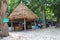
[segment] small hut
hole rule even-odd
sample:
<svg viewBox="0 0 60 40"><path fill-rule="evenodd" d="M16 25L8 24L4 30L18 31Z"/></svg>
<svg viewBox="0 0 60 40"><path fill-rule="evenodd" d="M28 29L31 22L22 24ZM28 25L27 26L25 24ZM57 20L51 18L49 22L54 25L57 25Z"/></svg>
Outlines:
<svg viewBox="0 0 60 40"><path fill-rule="evenodd" d="M16 8L11 14L9 17L10 21L12 21L23 20L24 22L24 28L26 31L26 22L30 22L38 20L38 16L31 11L24 3L20 3Z"/></svg>

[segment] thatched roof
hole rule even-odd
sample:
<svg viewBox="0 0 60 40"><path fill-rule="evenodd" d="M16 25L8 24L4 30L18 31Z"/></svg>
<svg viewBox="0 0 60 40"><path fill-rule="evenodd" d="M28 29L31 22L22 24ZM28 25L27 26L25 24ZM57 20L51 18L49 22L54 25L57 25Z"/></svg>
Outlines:
<svg viewBox="0 0 60 40"><path fill-rule="evenodd" d="M20 3L17 7L11 14L9 17L10 21L11 20L24 19L25 17L26 20L30 21L33 20L31 21L36 20L38 19L37 15L32 12L27 6L24 5L26 4Z"/></svg>

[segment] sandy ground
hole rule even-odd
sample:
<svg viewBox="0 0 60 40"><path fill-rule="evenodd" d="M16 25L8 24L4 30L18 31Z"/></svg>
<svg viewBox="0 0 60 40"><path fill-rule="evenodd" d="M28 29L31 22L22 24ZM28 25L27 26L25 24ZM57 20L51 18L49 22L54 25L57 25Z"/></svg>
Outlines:
<svg viewBox="0 0 60 40"><path fill-rule="evenodd" d="M0 38L0 40L60 40L60 28L48 27L50 28L40 29L31 30L24 32L26 31L14 32L9 32L10 36L4 38Z"/></svg>

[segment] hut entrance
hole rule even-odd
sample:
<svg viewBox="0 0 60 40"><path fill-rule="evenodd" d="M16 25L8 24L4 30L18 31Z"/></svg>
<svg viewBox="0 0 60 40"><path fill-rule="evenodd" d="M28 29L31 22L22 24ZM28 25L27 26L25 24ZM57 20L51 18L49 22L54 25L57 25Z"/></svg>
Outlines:
<svg viewBox="0 0 60 40"><path fill-rule="evenodd" d="M25 29L23 28L24 24L23 20L19 20L21 21L13 21L8 23L9 27L9 30L12 31L19 31Z"/></svg>
<svg viewBox="0 0 60 40"><path fill-rule="evenodd" d="M18 21L19 20L11 22L8 23L9 27L9 30L12 31L18 31L25 30L24 27L24 20L20 20ZM26 21L26 28L27 30L32 29L32 22Z"/></svg>

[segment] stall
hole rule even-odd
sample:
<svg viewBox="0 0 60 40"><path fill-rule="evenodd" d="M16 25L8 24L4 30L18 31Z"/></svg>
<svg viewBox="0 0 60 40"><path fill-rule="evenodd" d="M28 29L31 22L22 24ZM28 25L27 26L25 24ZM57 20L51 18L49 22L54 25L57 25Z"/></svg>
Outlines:
<svg viewBox="0 0 60 40"><path fill-rule="evenodd" d="M20 27L22 24L22 26L25 31L30 28L31 28L32 24L31 26L33 20L36 25L35 21L39 19L37 15L32 12L24 3L20 3L16 8L10 15L8 18L10 19L11 27L12 27L16 28L17 26L14 26L16 25L17 25L17 23ZM20 24L21 22L21 25L19 25ZM15 24L15 25L14 25L14 22Z"/></svg>

